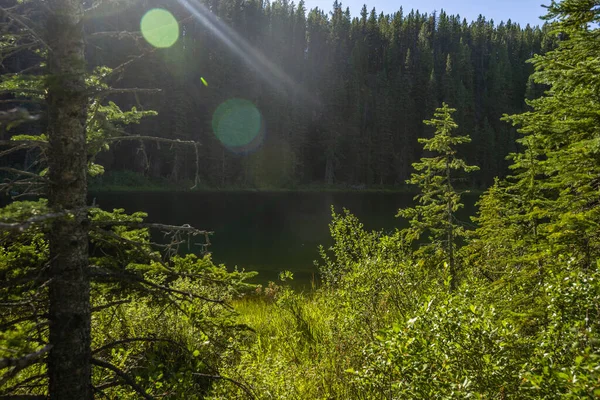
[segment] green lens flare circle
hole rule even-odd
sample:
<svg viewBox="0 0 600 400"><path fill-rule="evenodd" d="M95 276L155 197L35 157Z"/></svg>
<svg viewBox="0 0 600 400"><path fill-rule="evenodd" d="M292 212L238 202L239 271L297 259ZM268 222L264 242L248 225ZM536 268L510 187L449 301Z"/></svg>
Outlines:
<svg viewBox="0 0 600 400"><path fill-rule="evenodd" d="M233 149L242 148L251 144L259 136L262 125L262 117L258 109L252 102L242 99L230 99L218 106L213 116L212 123L213 131L219 140L227 147Z"/></svg>
<svg viewBox="0 0 600 400"><path fill-rule="evenodd" d="M162 9L156 8L148 11L141 19L140 28L142 35L149 44L157 48L167 48L176 43L179 37L179 24L173 15L169 11Z"/></svg>

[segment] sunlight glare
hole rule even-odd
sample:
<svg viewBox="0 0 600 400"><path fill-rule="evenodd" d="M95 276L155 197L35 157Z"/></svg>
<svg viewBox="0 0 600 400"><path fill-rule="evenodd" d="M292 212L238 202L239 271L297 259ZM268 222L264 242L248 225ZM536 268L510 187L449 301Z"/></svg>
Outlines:
<svg viewBox="0 0 600 400"><path fill-rule="evenodd" d="M262 79L267 84L283 93L288 90L298 95L306 101L317 104L317 102L302 86L297 84L291 77L277 65L271 61L261 52L209 10L197 0L178 0L187 10L195 16L196 20L214 33L217 38L256 72Z"/></svg>
<svg viewBox="0 0 600 400"><path fill-rule="evenodd" d="M140 29L143 36L149 44L157 48L167 48L176 43L179 37L179 24L173 15L169 11L162 9L156 8L148 11L142 18L140 25Z"/></svg>
<svg viewBox="0 0 600 400"><path fill-rule="evenodd" d="M213 132L225 147L235 152L244 151L248 151L259 145L262 137L261 133L263 123L261 114L255 105L251 102L244 99L235 98L226 101L218 106L213 116L212 122Z"/></svg>

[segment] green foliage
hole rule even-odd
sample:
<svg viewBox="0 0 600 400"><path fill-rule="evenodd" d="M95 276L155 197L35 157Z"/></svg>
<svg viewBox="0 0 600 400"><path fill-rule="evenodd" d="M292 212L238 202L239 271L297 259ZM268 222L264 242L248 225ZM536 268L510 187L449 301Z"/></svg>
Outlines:
<svg viewBox="0 0 600 400"><path fill-rule="evenodd" d="M89 210L91 251L92 297L93 316L92 321L93 355L131 374L140 386L152 395L175 399L183 398L200 399L210 386L212 380L205 376L217 376L224 361L236 355L234 345L248 335L248 330L234 319L236 313L228 304L256 288L245 281L256 274L239 271L230 272L222 265L215 265L208 254L201 257L191 254L183 256L173 255L165 259L150 243L148 228L126 227L126 223L141 224L146 216L142 213L127 214L121 209L110 212L93 208ZM48 341L46 314L48 305L47 280L48 247L46 236L51 220L47 220L22 231L2 231L0 254L0 292L4 312L0 317L0 358L16 358L38 350ZM35 202L14 202L0 210L0 221L17 222L48 213L45 199ZM10 368L1 372L11 375L0 394L26 379L36 379L40 389L32 392L45 394L45 364L35 364L23 370ZM127 386L109 385L104 391L106 396L127 399L140 398ZM97 367L94 371L93 382L98 385L114 379L112 372ZM113 226L107 232L96 226L109 223Z"/></svg>
<svg viewBox="0 0 600 400"><path fill-rule="evenodd" d="M571 0L558 3L552 1L547 18L555 19L551 26L553 33L561 37L557 48L544 55L537 55L531 61L536 69L532 77L536 83L549 87L544 96L527 102L533 109L525 113L504 117L520 128L523 138L519 140L524 150L512 155L514 175L511 179L509 188L522 204L520 221L515 222L529 225L530 236L534 237L538 261L542 263L557 255L568 252L583 266L593 262L600 254L600 240L598 236L600 219L597 176L600 172L598 123L600 116L600 109L595 99L600 84L598 55L600 51L599 42L600 29L595 24L600 14L596 2L577 0Z"/></svg>
<svg viewBox="0 0 600 400"><path fill-rule="evenodd" d="M453 171L461 171L466 173L478 170L478 166L469 166L461 159L456 156L456 145L470 142L470 138L466 136L452 136L452 131L459 127L452 118L452 113L456 111L443 102L442 107L436 110L433 119L423 122L435 128L435 135L431 138L418 138L419 143L423 143L424 150L433 153L435 157L423 157L420 162L412 164L415 171L408 183L419 186L420 192L414 199L419 203L414 207L402 209L398 212L398 216L409 219L410 227L402 232L409 245L419 240L424 233L428 233L428 244L422 246L415 254L431 261L436 265L446 261L450 268L450 279L454 281L452 285L456 285L456 256L458 241L465 236L465 231L462 225L456 219L455 214L463 205L460 201L460 194L453 188L453 183L456 179Z"/></svg>

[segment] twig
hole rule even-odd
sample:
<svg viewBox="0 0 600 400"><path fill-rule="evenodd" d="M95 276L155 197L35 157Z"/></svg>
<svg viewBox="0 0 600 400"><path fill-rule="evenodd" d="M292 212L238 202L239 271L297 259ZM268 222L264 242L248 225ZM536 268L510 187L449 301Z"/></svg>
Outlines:
<svg viewBox="0 0 600 400"><path fill-rule="evenodd" d="M146 399L149 400L155 400L155 398L147 393L144 389L140 386L128 375L123 371L117 367L107 362L94 358L90 359L92 364L112 371L119 377L122 379L138 393Z"/></svg>

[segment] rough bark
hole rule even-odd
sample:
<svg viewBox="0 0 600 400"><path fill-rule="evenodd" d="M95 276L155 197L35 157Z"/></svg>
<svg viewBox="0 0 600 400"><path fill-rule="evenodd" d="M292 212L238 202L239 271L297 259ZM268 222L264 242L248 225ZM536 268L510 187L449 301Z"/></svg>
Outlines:
<svg viewBox="0 0 600 400"><path fill-rule="evenodd" d="M50 399L68 400L72 399L83 400L92 399L91 370L91 331L90 284L87 272L88 266L88 247L87 220L85 207L87 190L86 173L87 168L85 134L87 100L85 84L85 67L83 21L83 5L81 0L48 0L47 36L49 77L47 98L49 125L49 204L55 212L72 211L70 217L61 219L53 223L50 235L51 281L49 289L50 303L49 315L50 323L50 343L53 347L49 354L48 366Z"/></svg>

